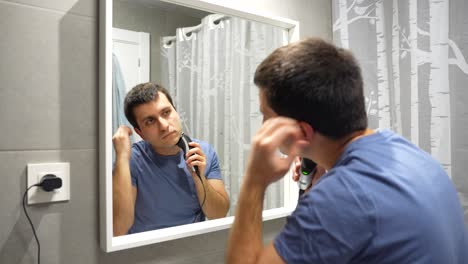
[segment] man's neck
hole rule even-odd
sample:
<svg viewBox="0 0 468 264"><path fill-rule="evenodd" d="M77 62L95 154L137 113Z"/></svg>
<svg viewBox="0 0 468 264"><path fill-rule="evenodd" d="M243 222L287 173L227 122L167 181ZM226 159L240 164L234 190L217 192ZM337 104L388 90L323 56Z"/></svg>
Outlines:
<svg viewBox="0 0 468 264"><path fill-rule="evenodd" d="M158 154L162 156L169 156L176 155L180 150L180 148L176 146L166 147L158 147L152 146L153 150Z"/></svg>
<svg viewBox="0 0 468 264"><path fill-rule="evenodd" d="M323 137L316 149L318 149L320 153L320 158L316 161L327 170L329 170L335 165L339 158L342 154L347 146L352 142L358 139L375 133L375 131L371 129L365 129L365 130L353 132L353 133L340 140L331 140L327 138Z"/></svg>

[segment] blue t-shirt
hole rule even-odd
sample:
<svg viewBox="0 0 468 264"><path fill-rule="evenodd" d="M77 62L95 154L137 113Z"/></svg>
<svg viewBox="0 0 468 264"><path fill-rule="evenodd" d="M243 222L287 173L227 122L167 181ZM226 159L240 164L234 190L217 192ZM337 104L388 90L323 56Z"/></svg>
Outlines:
<svg viewBox="0 0 468 264"><path fill-rule="evenodd" d="M151 145L145 141L136 142L132 147L132 154L130 162L130 168L132 184L137 188L134 223L128 233L134 233L174 226L192 223L201 209L197 195L194 180L190 174L181 150L175 155L166 156L160 155L154 151ZM208 179L222 179L217 156L214 150L208 143L197 140L193 140L200 144L202 150L206 156L206 162L205 177ZM204 216L202 212L198 220L204 220Z"/></svg>
<svg viewBox="0 0 468 264"><path fill-rule="evenodd" d="M275 240L274 245L280 256L288 263L380 263L401 263L466 264L468 248L466 229L464 225L463 212L453 184L441 166L431 156L400 136L388 130L384 130L356 140L348 145L332 169L325 175L301 198L295 211L288 218L285 227Z"/></svg>

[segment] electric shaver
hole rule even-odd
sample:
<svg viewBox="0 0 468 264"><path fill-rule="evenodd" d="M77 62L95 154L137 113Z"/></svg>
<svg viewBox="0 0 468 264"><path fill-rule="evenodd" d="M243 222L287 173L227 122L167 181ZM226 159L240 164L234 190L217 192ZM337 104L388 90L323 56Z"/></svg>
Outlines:
<svg viewBox="0 0 468 264"><path fill-rule="evenodd" d="M317 164L311 160L304 158L302 158L301 166L300 171L300 177L298 183L300 191L300 196L309 187L312 181L313 174L314 174L317 167Z"/></svg>
<svg viewBox="0 0 468 264"><path fill-rule="evenodd" d="M189 150L190 149L194 147L189 146L188 142L189 143L192 142L191 138L187 135L182 132L181 136L179 140L176 145L182 149L184 157L184 159L186 159L186 155ZM192 169L198 176L199 178L200 176L198 166L193 166Z"/></svg>

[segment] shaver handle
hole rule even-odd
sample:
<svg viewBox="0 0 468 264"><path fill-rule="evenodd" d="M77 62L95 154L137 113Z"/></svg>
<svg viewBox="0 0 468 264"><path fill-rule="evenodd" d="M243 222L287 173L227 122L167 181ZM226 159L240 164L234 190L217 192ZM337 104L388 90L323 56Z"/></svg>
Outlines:
<svg viewBox="0 0 468 264"><path fill-rule="evenodd" d="M305 175L301 173L299 178L298 185L300 190L306 190L310 185L312 180L312 176L310 175Z"/></svg>
<svg viewBox="0 0 468 264"><path fill-rule="evenodd" d="M189 150L190 149L194 147L189 146L188 142L189 143L192 142L191 138L183 133L182 133L181 137L177 143L177 147L178 145L182 150L184 155L184 159L186 159L186 155ZM198 166L193 166L192 169L197 175L201 179Z"/></svg>

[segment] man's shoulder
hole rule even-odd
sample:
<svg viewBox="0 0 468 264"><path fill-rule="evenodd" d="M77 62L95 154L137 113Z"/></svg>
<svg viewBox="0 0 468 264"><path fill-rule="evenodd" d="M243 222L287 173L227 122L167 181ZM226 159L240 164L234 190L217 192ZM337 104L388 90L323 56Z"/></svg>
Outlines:
<svg viewBox="0 0 468 264"><path fill-rule="evenodd" d="M196 142L201 145L206 145L210 146L210 144L203 140L196 138L192 138L193 141Z"/></svg>
<svg viewBox="0 0 468 264"><path fill-rule="evenodd" d="M342 167L333 168L318 181L311 189L305 202L311 204L335 205L335 208L356 208L355 212L364 213L373 217L375 206L373 199L365 180L360 179L358 173L346 166L340 166ZM331 210L326 205L327 210Z"/></svg>
<svg viewBox="0 0 468 264"><path fill-rule="evenodd" d="M139 141L132 144L132 150L138 151L142 151L145 148L148 143L146 141L142 140Z"/></svg>
<svg viewBox="0 0 468 264"><path fill-rule="evenodd" d="M132 144L131 156L131 160L136 161L138 160L139 162L141 159L141 157L151 155L152 152L151 152L147 142L143 140L142 140Z"/></svg>
<svg viewBox="0 0 468 264"><path fill-rule="evenodd" d="M192 138L192 140L200 145L203 151L212 151L213 149L213 147L207 142L203 140L201 140L197 138Z"/></svg>
<svg viewBox="0 0 468 264"><path fill-rule="evenodd" d="M352 169L351 169L346 166L341 166L339 167L333 168L320 178L318 182L312 187L311 191L317 190L322 191L327 194L336 193L341 196L349 194L355 197L357 196L366 195L365 188L356 176L357 173ZM330 198L336 197L333 194Z"/></svg>

